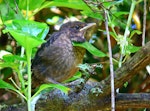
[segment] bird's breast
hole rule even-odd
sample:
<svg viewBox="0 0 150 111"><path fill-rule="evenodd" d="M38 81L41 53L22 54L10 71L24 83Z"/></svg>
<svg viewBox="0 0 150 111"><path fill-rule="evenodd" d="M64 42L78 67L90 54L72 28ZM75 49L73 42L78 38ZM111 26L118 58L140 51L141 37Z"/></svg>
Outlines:
<svg viewBox="0 0 150 111"><path fill-rule="evenodd" d="M59 50L54 50L59 52L56 52L60 54L56 54L56 58L54 63L57 68L55 71L57 73L54 75L58 77L54 77L56 81L61 82L71 77L72 76L79 70L78 65L82 63L85 52L85 49L84 49L80 47L74 47L69 39L67 40L65 39L64 41L60 42L57 43Z"/></svg>

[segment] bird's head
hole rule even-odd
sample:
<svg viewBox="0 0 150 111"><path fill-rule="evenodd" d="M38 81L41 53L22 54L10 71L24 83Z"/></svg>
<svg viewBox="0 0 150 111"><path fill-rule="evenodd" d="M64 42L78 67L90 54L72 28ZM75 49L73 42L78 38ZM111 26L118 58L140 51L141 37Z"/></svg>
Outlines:
<svg viewBox="0 0 150 111"><path fill-rule="evenodd" d="M70 36L69 36L71 40L71 41L78 42L84 42L85 40L84 34L86 33L87 29L88 29L94 25L96 25L96 23L85 23L77 21L73 21L75 22L68 22L62 25L60 29L61 30L67 30L68 31Z"/></svg>

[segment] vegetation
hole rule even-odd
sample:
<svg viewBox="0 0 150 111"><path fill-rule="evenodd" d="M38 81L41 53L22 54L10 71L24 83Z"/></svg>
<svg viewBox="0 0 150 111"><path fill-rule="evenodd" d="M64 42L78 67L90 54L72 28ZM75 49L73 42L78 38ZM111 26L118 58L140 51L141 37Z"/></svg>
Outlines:
<svg viewBox="0 0 150 111"><path fill-rule="evenodd" d="M88 33L93 35L89 40L89 41L82 44L77 43L73 43L74 46L78 46L88 49L83 62L97 67L93 69L96 74L90 77L97 81L101 81L109 75L109 68L113 76L114 76L113 72L118 68L122 68L122 64L126 62L130 58L140 49L142 45L149 41L149 32L146 32L146 36L144 35L145 29L149 31L149 27L142 23L144 19L141 17L146 17L142 15L146 9L144 10L139 7L144 7L144 1L140 0L131 0L131 3L127 0L110 1L104 0L46 0L36 0L36 2L33 0L0 0L0 43L0 71L0 87L2 92L0 95L6 94L10 100L11 99L4 89L15 92L15 96L19 96L23 101L27 102L28 107L28 111L33 111L34 109L33 105L35 105L37 98L41 93L45 93L44 91L49 88L57 88L67 94L70 89L64 86L56 84L45 84L41 85L37 91L32 95L31 87L32 80L31 61L35 54L38 46L45 42L46 36L49 32L50 34L66 20L66 16L70 20L79 20L85 22L96 22L97 26ZM149 91L149 81L148 72L149 66L147 66L147 70L140 71L138 75L131 80L124 83L124 87L120 88L120 92L144 92ZM82 77L78 72L75 77L70 79L71 80ZM90 68L85 65L79 67L83 70L85 68L89 69ZM147 16L147 22L149 22L149 12ZM106 30L106 29L108 24L110 30ZM106 41L110 39L111 45ZM4 99L2 95L1 99L3 103ZM114 63L110 65L112 59ZM112 83L114 78L111 77ZM110 50L107 49L112 49L112 53ZM107 61L110 59L110 62ZM103 65L103 68L100 67Z"/></svg>

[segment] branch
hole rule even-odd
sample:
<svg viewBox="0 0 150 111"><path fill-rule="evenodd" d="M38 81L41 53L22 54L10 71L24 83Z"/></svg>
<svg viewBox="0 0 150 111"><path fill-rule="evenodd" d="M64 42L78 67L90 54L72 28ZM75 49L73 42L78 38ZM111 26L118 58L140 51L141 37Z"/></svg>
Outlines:
<svg viewBox="0 0 150 111"><path fill-rule="evenodd" d="M150 94L148 93L136 93L132 94L117 94L116 100L117 104L117 108L119 109L128 108L144 108L149 107L150 109Z"/></svg>
<svg viewBox="0 0 150 111"><path fill-rule="evenodd" d="M98 110L107 111L111 109L111 100L110 96L106 96L105 98L100 98L95 96L95 97L85 92L86 93L81 92L83 93L77 94L65 95L58 90L55 90L55 91L51 93L48 95L46 95L47 99L42 98L44 99L39 100L36 106L36 111L86 111L96 111ZM128 94L118 93L120 94L116 94L116 109L119 110L119 109L122 110L128 108L150 108L150 93L140 93ZM27 111L27 108L25 103L20 103L22 104L15 105L11 105L6 107L6 105L4 106L1 105L1 111Z"/></svg>
<svg viewBox="0 0 150 111"><path fill-rule="evenodd" d="M67 111L74 110L74 111L79 110L84 111L86 108L86 111L97 110L102 110L106 111L106 109L110 110L110 76L104 80L99 83L100 82L87 82L84 87L82 91L78 93L73 92L68 95L66 95L59 90L55 90L51 92L46 95L42 95L43 99L41 98L36 105L36 110L39 111L61 111L63 110ZM115 78L115 88L117 88L121 87L124 83L130 79L135 75L141 70L147 66L150 62L150 42L148 42L145 46L140 49L136 54L125 63L124 63L122 67L117 69L115 72L116 77ZM150 107L150 94L138 93L140 94L117 94L116 97L116 107L119 108L130 108L128 107L141 108ZM26 108L26 104L22 104L17 107L16 104L14 107L13 105L0 109L2 111L12 111L25 111L27 110L22 108ZM99 88L101 88L101 89L103 93L101 93ZM93 87L95 90L95 92L93 92Z"/></svg>
<svg viewBox="0 0 150 111"><path fill-rule="evenodd" d="M129 80L141 70L146 67L146 66L150 64L150 40L146 45L146 46L141 48L135 55L126 62L124 63L122 67L117 69L115 72L115 87L116 89L121 87L123 84ZM103 92L105 92L104 95L105 95L107 94L105 93L110 94L110 76L108 77L104 80L99 83L102 88Z"/></svg>

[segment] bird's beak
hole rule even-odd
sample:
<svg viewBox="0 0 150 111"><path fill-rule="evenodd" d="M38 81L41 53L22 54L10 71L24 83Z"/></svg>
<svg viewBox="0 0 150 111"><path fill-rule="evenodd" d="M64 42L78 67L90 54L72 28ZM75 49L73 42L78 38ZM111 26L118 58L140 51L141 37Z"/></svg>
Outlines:
<svg viewBox="0 0 150 111"><path fill-rule="evenodd" d="M79 30L82 31L87 29L97 24L95 23L89 23L84 27Z"/></svg>

